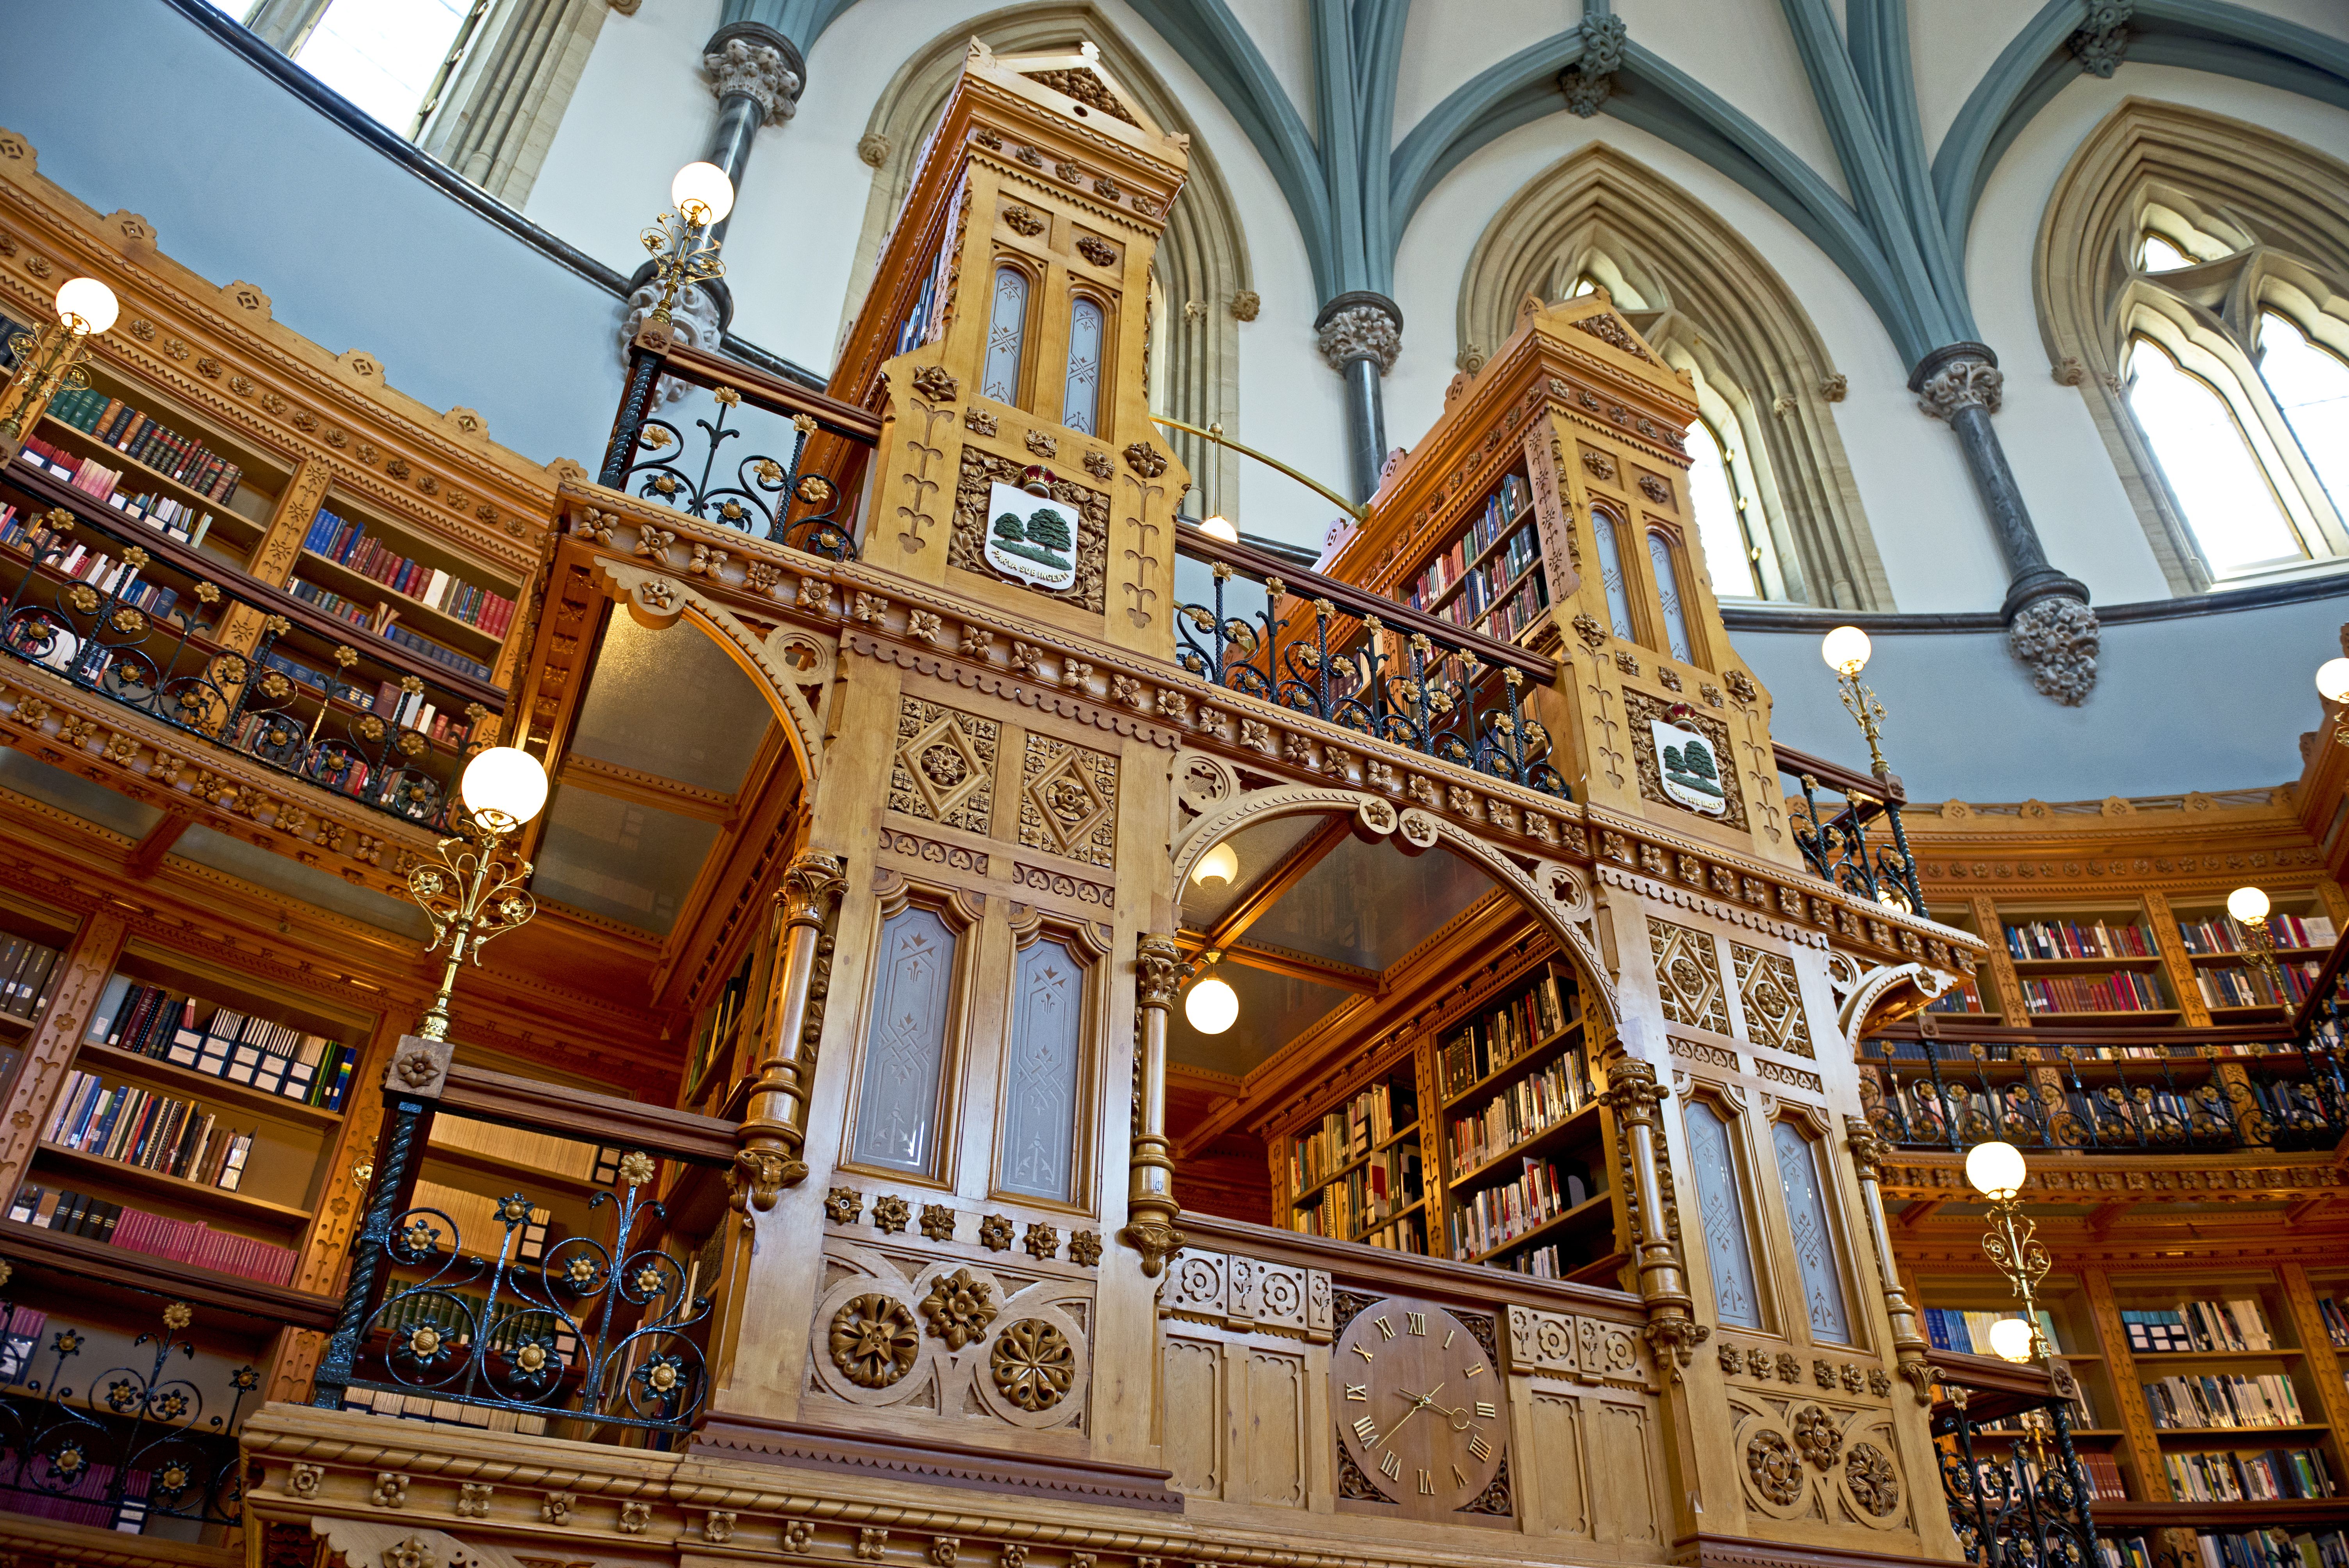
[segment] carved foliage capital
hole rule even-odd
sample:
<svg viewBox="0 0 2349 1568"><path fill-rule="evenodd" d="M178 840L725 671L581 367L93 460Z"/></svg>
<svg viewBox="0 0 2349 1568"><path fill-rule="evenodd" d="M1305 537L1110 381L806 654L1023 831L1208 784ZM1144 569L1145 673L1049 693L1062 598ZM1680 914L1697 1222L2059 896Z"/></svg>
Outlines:
<svg viewBox="0 0 2349 1568"><path fill-rule="evenodd" d="M2079 706L2095 687L2100 647L2101 624L2091 607L2075 597L2052 595L2035 600L2017 613L2008 627L2010 655L2032 670L2036 690L2065 706Z"/></svg>
<svg viewBox="0 0 2349 1568"><path fill-rule="evenodd" d="M1619 1117L1631 1123L1652 1123L1664 1093L1652 1065L1620 1054L1607 1063L1609 1087L1600 1097L1602 1102L1613 1109Z"/></svg>
<svg viewBox="0 0 2349 1568"><path fill-rule="evenodd" d="M1875 1133L1864 1117L1848 1114L1845 1119L1848 1147L1852 1154L1857 1173L1861 1181L1873 1182L1878 1180L1881 1168L1891 1153L1889 1144Z"/></svg>
<svg viewBox="0 0 2349 1568"><path fill-rule="evenodd" d="M783 907L787 925L822 926L828 915L832 903L845 888L844 866L839 856L818 851L805 851L795 857L783 872L777 895Z"/></svg>
<svg viewBox="0 0 2349 1568"><path fill-rule="evenodd" d="M751 97L761 107L763 125L777 125L794 116L802 81L788 66L781 50L738 36L727 40L719 49L704 55L703 65L710 78L713 94L720 103L736 95Z"/></svg>
<svg viewBox="0 0 2349 1568"><path fill-rule="evenodd" d="M1401 350L1400 327L1389 312L1376 305L1362 303L1333 313L1318 327L1317 347L1331 368L1341 373L1354 361L1365 359L1376 360L1381 377L1390 371Z"/></svg>
<svg viewBox="0 0 2349 1568"><path fill-rule="evenodd" d="M1919 407L1926 415L1947 421L1966 407L1980 407L1992 414L2000 411L2003 374L1984 358L1961 357L1950 360L1924 380L1919 389Z"/></svg>
<svg viewBox="0 0 2349 1568"><path fill-rule="evenodd" d="M1141 1006L1164 1010L1171 1007L1180 985L1182 965L1180 953L1174 941L1166 936L1145 934L1138 939L1136 958L1137 973L1137 999Z"/></svg>

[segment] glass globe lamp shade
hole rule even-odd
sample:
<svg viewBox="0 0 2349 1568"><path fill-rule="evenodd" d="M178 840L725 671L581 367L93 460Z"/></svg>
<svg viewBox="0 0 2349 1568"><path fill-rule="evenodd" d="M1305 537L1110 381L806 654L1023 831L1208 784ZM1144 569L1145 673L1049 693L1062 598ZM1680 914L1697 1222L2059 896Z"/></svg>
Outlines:
<svg viewBox="0 0 2349 1568"><path fill-rule="evenodd" d="M483 749L467 765L460 781L460 797L467 809L502 832L534 819L544 804L548 789L547 775L536 758L518 748L495 747Z"/></svg>
<svg viewBox="0 0 2349 1568"><path fill-rule="evenodd" d="M2245 886L2237 889L2229 894L2226 906L2230 914L2238 922L2249 923L2264 920L2270 912L2271 903L2264 892L2256 886Z"/></svg>
<svg viewBox="0 0 2349 1568"><path fill-rule="evenodd" d="M1237 875L1238 869L1237 854L1229 843L1218 843L1204 856L1191 872L1191 882L1203 886L1212 882L1228 886Z"/></svg>
<svg viewBox="0 0 2349 1568"><path fill-rule="evenodd" d="M1236 1021L1238 1010L1238 999L1234 989L1219 978L1210 975L1195 983L1185 996L1185 1017L1195 1029L1205 1035L1219 1035L1229 1029Z"/></svg>
<svg viewBox="0 0 2349 1568"><path fill-rule="evenodd" d="M1831 630L1822 641L1821 655L1827 665L1844 675L1854 675L1866 665L1872 654L1872 644L1868 635L1857 626L1844 625Z"/></svg>
<svg viewBox="0 0 2349 1568"><path fill-rule="evenodd" d="M2010 1198L2021 1188L2026 1172L2023 1154L2013 1145L2000 1140L1977 1144L1965 1157L1965 1174L1970 1184L1982 1194L1995 1200Z"/></svg>
<svg viewBox="0 0 2349 1568"><path fill-rule="evenodd" d="M672 202L696 226L707 226L722 221L730 214L735 200L734 189L725 172L717 166L704 160L685 165L675 177L671 189Z"/></svg>
<svg viewBox="0 0 2349 1568"><path fill-rule="evenodd" d="M2326 661L2315 673L2315 687L2325 701L2338 703L2349 699L2349 657L2338 657Z"/></svg>
<svg viewBox="0 0 2349 1568"><path fill-rule="evenodd" d="M60 321L78 334L101 334L111 328L119 315L119 301L111 289L98 279L77 276L59 286L54 307Z"/></svg>
<svg viewBox="0 0 2349 1568"><path fill-rule="evenodd" d="M2009 1362L2023 1363L2031 1360L2034 1346L2034 1336L2032 1324L2026 1318L2001 1318L1991 1325L1989 1332L1990 1346L1994 1354Z"/></svg>
<svg viewBox="0 0 2349 1568"><path fill-rule="evenodd" d="M1199 524L1202 532L1226 542L1237 543L1240 538L1236 526L1224 517L1217 515L1209 517Z"/></svg>

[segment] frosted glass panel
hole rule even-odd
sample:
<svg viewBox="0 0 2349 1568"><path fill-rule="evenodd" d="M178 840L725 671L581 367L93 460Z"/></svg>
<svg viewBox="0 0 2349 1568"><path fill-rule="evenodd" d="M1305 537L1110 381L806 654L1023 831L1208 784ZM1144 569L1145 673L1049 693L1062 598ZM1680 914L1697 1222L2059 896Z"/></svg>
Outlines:
<svg viewBox="0 0 2349 1568"><path fill-rule="evenodd" d="M1707 1254L1714 1286L1717 1313L1723 1324L1759 1330L1763 1324L1730 1130L1708 1104L1688 1103L1684 1119L1702 1212Z"/></svg>
<svg viewBox="0 0 2349 1568"><path fill-rule="evenodd" d="M1675 565L1670 542L1660 534L1651 532L1648 536L1648 547L1659 593L1671 655L1682 662L1692 662Z"/></svg>
<svg viewBox="0 0 2349 1568"><path fill-rule="evenodd" d="M941 1078L957 938L940 917L929 910L911 906L886 920L882 931L852 1156L856 1163L930 1174L936 1162Z"/></svg>
<svg viewBox="0 0 2349 1568"><path fill-rule="evenodd" d="M1847 1344L1851 1341L1838 1261L1827 1216L1816 1145L1789 1122L1781 1121L1774 1125L1773 1136L1808 1320L1815 1337Z"/></svg>
<svg viewBox="0 0 2349 1568"><path fill-rule="evenodd" d="M1062 1202L1073 1199L1073 1145L1081 1039L1083 973L1062 944L1040 939L1019 952L1015 980L1014 1014L1005 1078L1007 1102L998 1181L1005 1190Z"/></svg>
<svg viewBox="0 0 2349 1568"><path fill-rule="evenodd" d="M1619 639L1633 640L1632 622L1621 554L1619 522L1605 513L1594 511L1592 514L1612 632Z"/></svg>
<svg viewBox="0 0 2349 1568"><path fill-rule="evenodd" d="M988 337L980 390L983 396L1001 402L1016 402L1020 374L1029 291L1028 276L1017 268L1006 266L998 270L990 311Z"/></svg>
<svg viewBox="0 0 2349 1568"><path fill-rule="evenodd" d="M1099 304L1081 296L1072 303L1068 353L1068 365L1061 424L1088 435L1097 434L1097 415L1105 318Z"/></svg>

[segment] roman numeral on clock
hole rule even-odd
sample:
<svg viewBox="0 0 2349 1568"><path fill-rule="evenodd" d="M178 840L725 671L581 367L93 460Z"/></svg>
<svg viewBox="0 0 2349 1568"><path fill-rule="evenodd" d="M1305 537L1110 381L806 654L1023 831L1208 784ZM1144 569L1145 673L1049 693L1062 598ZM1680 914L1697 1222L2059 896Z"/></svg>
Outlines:
<svg viewBox="0 0 2349 1568"><path fill-rule="evenodd" d="M1469 1449L1473 1456L1481 1461L1491 1458L1494 1451L1480 1433L1472 1437L1469 1443Z"/></svg>
<svg viewBox="0 0 2349 1568"><path fill-rule="evenodd" d="M1383 1457L1380 1465L1381 1473L1391 1479L1399 1479L1402 1469L1402 1462L1391 1449Z"/></svg>
<svg viewBox="0 0 2349 1568"><path fill-rule="evenodd" d="M1366 1447L1374 1447L1377 1443L1379 1435L1373 1418L1367 1415L1357 1419L1353 1424L1353 1429Z"/></svg>
<svg viewBox="0 0 2349 1568"><path fill-rule="evenodd" d="M1395 1331L1387 1316L1381 1315L1373 1320L1381 1334L1381 1339L1391 1339L1395 1337Z"/></svg>
<svg viewBox="0 0 2349 1568"><path fill-rule="evenodd" d="M1421 1468L1417 1472L1417 1489L1420 1495L1433 1495L1434 1489L1431 1471Z"/></svg>
<svg viewBox="0 0 2349 1568"><path fill-rule="evenodd" d="M1455 1485L1465 1488L1469 1483L1469 1479L1464 1471L1454 1463L1450 1466L1452 1475Z"/></svg>
<svg viewBox="0 0 2349 1568"><path fill-rule="evenodd" d="M1345 1398L1348 1401L1367 1402L1366 1386L1348 1384L1345 1387Z"/></svg>
<svg viewBox="0 0 2349 1568"><path fill-rule="evenodd" d="M1493 1418L1496 1414L1495 1406L1490 1402L1477 1401L1475 1407L1475 1413L1479 1418Z"/></svg>
<svg viewBox="0 0 2349 1568"><path fill-rule="evenodd" d="M1406 1313L1407 1322L1407 1332L1412 1335L1424 1336L1426 1333L1426 1314L1418 1312Z"/></svg>

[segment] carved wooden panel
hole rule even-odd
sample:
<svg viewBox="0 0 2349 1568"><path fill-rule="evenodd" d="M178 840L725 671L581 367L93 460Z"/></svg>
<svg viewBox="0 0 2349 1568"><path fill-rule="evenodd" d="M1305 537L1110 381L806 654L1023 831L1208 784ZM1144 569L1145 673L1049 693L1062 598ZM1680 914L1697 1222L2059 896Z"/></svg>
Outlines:
<svg viewBox="0 0 2349 1568"><path fill-rule="evenodd" d="M1664 1016L1670 1022L1698 1027L1725 1036L1732 1034L1714 938L1708 934L1650 916L1648 922L1651 949Z"/></svg>
<svg viewBox="0 0 2349 1568"><path fill-rule="evenodd" d="M1757 1045L1809 1058L1816 1055L1794 965L1789 955L1762 951L1733 941L1731 944L1734 974L1750 1040Z"/></svg>
<svg viewBox="0 0 2349 1568"><path fill-rule="evenodd" d="M1258 1329L1325 1344L1332 1335L1333 1306L1330 1276L1325 1272L1263 1263L1247 1256L1185 1249L1169 1269L1160 1293L1161 1314L1235 1329Z"/></svg>
<svg viewBox="0 0 2349 1568"><path fill-rule="evenodd" d="M905 695L900 700L897 750L893 763L889 810L980 833L990 831L994 776L1000 726L998 722Z"/></svg>
<svg viewBox="0 0 2349 1568"><path fill-rule="evenodd" d="M1599 1538L1626 1545L1650 1544L1659 1541L1660 1493L1649 1411L1645 1408L1602 1402L1597 1406L1592 1438L1592 1451L1609 1456L1605 1463L1596 1467L1598 1497L1596 1510Z"/></svg>
<svg viewBox="0 0 2349 1568"><path fill-rule="evenodd" d="M1114 864L1118 764L1113 757L1031 731L1026 738L1019 821L1020 844L1105 868Z"/></svg>
<svg viewBox="0 0 2349 1568"><path fill-rule="evenodd" d="M1221 1347L1216 1344L1167 1336L1162 1339L1163 1383L1164 1394L1163 1460L1172 1473L1170 1485L1186 1493L1216 1497L1221 1491L1220 1439L1225 1425L1221 1396Z"/></svg>
<svg viewBox="0 0 2349 1568"><path fill-rule="evenodd" d="M1246 1484L1252 1501L1302 1508L1306 1503L1305 1448L1305 1367L1302 1357L1251 1348L1247 1353L1246 1408L1242 1413Z"/></svg>
<svg viewBox="0 0 2349 1568"><path fill-rule="evenodd" d="M1552 1313L1511 1304L1506 1312L1506 1368L1511 1374L1548 1376L1589 1383L1607 1381L1639 1387L1651 1386L1651 1368L1644 1356L1635 1325L1613 1320Z"/></svg>
<svg viewBox="0 0 2349 1568"><path fill-rule="evenodd" d="M1537 1393L1531 1400L1531 1438L1529 1451L1541 1456L1534 1499L1532 1527L1537 1532L1588 1541L1592 1534L1588 1476L1582 1429L1583 1403L1578 1398Z"/></svg>
<svg viewBox="0 0 2349 1568"><path fill-rule="evenodd" d="M1045 937L1019 951L1014 979L1013 1027L1007 1044L1005 1109L998 1181L1005 1191L1054 1202L1068 1202L1073 1197L1073 1158L1083 1042L1085 971L1064 944Z"/></svg>

